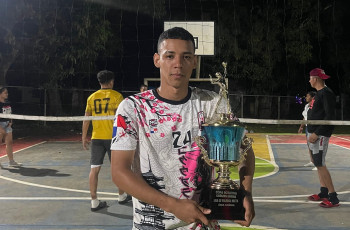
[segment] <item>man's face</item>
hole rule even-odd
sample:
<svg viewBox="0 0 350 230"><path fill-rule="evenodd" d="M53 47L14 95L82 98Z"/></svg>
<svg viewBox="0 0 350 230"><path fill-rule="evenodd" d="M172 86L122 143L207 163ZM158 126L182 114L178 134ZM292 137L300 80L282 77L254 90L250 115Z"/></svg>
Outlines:
<svg viewBox="0 0 350 230"><path fill-rule="evenodd" d="M315 88L315 87L317 80L318 77L316 76L310 76L310 78L309 82L311 86L311 87Z"/></svg>
<svg viewBox="0 0 350 230"><path fill-rule="evenodd" d="M194 54L194 48L192 42L178 39L166 39L160 45L158 53L154 54L154 63L156 67L160 69L161 83L162 87L170 87L177 88L188 87L188 82L194 68L196 68L197 58Z"/></svg>

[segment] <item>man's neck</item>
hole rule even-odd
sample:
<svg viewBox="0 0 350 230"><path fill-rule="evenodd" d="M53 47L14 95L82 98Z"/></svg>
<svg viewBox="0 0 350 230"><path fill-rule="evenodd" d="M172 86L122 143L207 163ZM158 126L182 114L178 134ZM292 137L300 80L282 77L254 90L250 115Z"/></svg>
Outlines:
<svg viewBox="0 0 350 230"><path fill-rule="evenodd" d="M160 96L166 99L174 101L180 101L184 99L188 94L188 87L184 88L172 88L174 87L168 88L161 87L157 88L157 91Z"/></svg>
<svg viewBox="0 0 350 230"><path fill-rule="evenodd" d="M322 85L318 85L314 88L318 91L321 90L327 86L323 84Z"/></svg>

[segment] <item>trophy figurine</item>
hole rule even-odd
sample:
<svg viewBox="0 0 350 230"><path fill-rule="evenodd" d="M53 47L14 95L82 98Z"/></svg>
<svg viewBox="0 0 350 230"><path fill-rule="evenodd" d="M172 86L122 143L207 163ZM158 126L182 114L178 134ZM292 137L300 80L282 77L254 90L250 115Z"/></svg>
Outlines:
<svg viewBox="0 0 350 230"><path fill-rule="evenodd" d="M204 207L209 208L213 211L207 216L209 219L224 220L243 220L245 211L243 204L244 192L240 189L238 184L230 178L230 167L238 166L245 158L246 153L252 145L252 139L245 136L245 128L243 124L236 119L231 111L228 95L228 89L226 81L226 69L227 63L223 62L224 71L224 75L216 72L217 80L211 80L211 84L218 84L220 87L220 99L218 105L222 98L227 99L227 109L228 113L224 114L220 114L220 119L211 123L202 124L202 136L196 137L196 142L201 150L202 157L208 165L218 169L217 173L218 177L209 184L201 193L200 204Z"/></svg>

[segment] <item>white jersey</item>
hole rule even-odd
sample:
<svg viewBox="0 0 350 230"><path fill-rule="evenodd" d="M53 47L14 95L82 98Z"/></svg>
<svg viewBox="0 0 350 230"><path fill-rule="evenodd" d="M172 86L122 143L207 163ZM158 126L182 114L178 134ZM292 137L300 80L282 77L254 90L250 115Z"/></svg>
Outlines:
<svg viewBox="0 0 350 230"><path fill-rule="evenodd" d="M183 101L170 101L159 96L156 90L149 90L126 98L118 107L114 124L114 131L115 135L112 140L111 150L136 150L135 159L133 170L141 174L147 183L154 188L178 199L190 199L197 200L201 183L203 178L199 169L200 151L193 138L201 134L201 124L212 119L216 119L216 113L227 113L227 107L226 100L220 100L220 96L213 92L196 88L189 88L189 95ZM133 229L202 229L194 224L188 225L175 217L174 215L154 206L145 203L133 198L133 207L134 214Z"/></svg>

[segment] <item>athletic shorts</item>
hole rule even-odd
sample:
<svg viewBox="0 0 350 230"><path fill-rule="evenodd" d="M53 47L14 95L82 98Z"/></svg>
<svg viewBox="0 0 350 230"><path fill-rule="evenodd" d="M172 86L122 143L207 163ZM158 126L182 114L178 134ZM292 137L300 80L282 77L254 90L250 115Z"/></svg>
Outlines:
<svg viewBox="0 0 350 230"><path fill-rule="evenodd" d="M320 136L319 136L318 140L314 143L310 143L309 141L309 137L311 134L310 132L307 137L307 143L311 151L314 164L316 167L325 166L325 159L328 148L328 145L330 137Z"/></svg>
<svg viewBox="0 0 350 230"><path fill-rule="evenodd" d="M103 163L106 152L108 153L109 160L111 160L111 152L110 148L111 144L111 140L92 139L91 142L91 157L90 164L95 166L100 165L104 164Z"/></svg>
<svg viewBox="0 0 350 230"><path fill-rule="evenodd" d="M11 133L12 131L12 127L10 126L9 125L10 122L8 121L4 121L6 122L0 122L0 127L2 127L5 131L7 133Z"/></svg>

